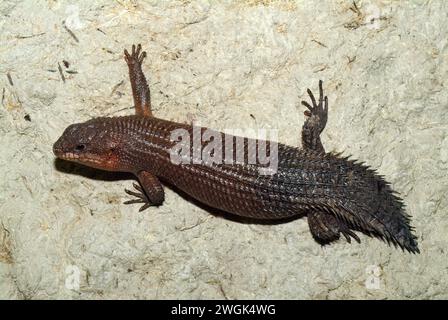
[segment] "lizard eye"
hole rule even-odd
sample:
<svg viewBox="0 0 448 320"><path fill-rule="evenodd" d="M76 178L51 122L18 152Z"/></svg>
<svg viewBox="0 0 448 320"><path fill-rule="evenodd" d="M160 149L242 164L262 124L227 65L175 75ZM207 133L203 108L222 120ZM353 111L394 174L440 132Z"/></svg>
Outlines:
<svg viewBox="0 0 448 320"><path fill-rule="evenodd" d="M85 149L85 145L83 144L78 144L75 148L76 151L83 151Z"/></svg>

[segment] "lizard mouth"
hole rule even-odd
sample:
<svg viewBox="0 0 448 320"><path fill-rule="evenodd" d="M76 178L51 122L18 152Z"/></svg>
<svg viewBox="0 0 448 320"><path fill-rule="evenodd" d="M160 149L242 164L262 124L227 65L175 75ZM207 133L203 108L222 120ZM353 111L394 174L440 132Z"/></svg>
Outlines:
<svg viewBox="0 0 448 320"><path fill-rule="evenodd" d="M82 163L80 164L100 165L103 161L97 156L91 154L83 153L81 154L73 152L68 152L61 149L55 146L53 148L53 152L57 158L68 161Z"/></svg>
<svg viewBox="0 0 448 320"><path fill-rule="evenodd" d="M79 158L79 154L76 154L72 152L68 152L64 151L60 146L57 141L53 146L53 152L56 157L63 160L73 160L71 161L78 160Z"/></svg>
<svg viewBox="0 0 448 320"><path fill-rule="evenodd" d="M76 162L83 164L94 165L100 165L104 162L93 155L89 155L85 154L81 155L75 153L69 152L64 152L57 155L58 158L69 161Z"/></svg>
<svg viewBox="0 0 448 320"><path fill-rule="evenodd" d="M69 152L59 152L54 154L59 158L63 160L67 160L72 161L79 160L80 156L76 154Z"/></svg>

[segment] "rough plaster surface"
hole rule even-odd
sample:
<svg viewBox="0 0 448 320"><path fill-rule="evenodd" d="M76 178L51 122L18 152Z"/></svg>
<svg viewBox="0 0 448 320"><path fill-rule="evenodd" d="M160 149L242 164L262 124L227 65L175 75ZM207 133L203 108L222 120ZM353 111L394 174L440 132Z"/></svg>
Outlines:
<svg viewBox="0 0 448 320"><path fill-rule="evenodd" d="M248 1L219 3L184 1L173 2L151 1L24 1L8 0L0 2L0 95L0 298L46 299L51 298L83 299L94 298L226 298L230 299L275 298L448 298L447 219L448 117L448 39L448 3L444 1L358 1L355 8L351 1ZM155 114L175 121L195 121L212 128L278 128L278 141L298 146L304 115L300 100L306 97L306 87L316 89L318 80L323 78L330 102L330 118L322 139L328 151L344 151L378 169L403 196L419 238L421 255L411 255L389 247L385 243L363 236L361 245L342 242L323 248L313 242L305 219L277 225L245 224L217 217L168 189L165 205L138 214L137 207L122 205L127 195L122 191L132 183L128 176L108 174L65 163L55 163L51 147L67 125L94 117L131 114L132 97L122 50L140 42L149 53L144 68L149 77ZM71 281L79 269L80 288ZM366 281L378 279L379 286L366 286ZM65 84L58 71L58 62L65 76Z"/></svg>

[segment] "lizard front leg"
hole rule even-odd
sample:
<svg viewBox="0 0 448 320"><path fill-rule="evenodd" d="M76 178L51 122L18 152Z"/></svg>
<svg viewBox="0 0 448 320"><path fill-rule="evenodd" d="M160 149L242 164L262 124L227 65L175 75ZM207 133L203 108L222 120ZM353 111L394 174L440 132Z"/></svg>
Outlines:
<svg viewBox="0 0 448 320"><path fill-rule="evenodd" d="M148 85L144 74L142 70L142 63L146 55L145 51L141 52L141 46L139 43L136 48L134 44L130 55L126 49L124 50L125 60L128 66L130 79L133 95L134 102L137 115L152 116L150 96L150 90Z"/></svg>
<svg viewBox="0 0 448 320"><path fill-rule="evenodd" d="M125 192L128 194L136 197L136 199L128 200L123 203L126 204L143 203L143 206L138 211L142 211L152 206L158 206L162 204L164 200L164 192L163 187L159 180L156 176L149 172L145 171L141 171L137 173L138 180L139 178L140 186L134 183L133 186L139 192L131 191L125 188Z"/></svg>

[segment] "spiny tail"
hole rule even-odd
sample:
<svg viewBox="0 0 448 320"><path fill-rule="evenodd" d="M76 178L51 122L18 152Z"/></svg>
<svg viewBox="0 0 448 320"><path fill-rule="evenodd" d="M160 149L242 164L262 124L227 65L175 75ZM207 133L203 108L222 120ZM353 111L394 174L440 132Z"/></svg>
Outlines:
<svg viewBox="0 0 448 320"><path fill-rule="evenodd" d="M360 163L343 158L345 172L351 179L350 184L340 195L336 212L337 216L346 222L351 229L360 231L372 236L377 237L395 246L413 253L419 253L417 238L413 233L414 229L410 224L410 217L406 212L402 199L397 196L396 192L392 190L390 185L382 176L378 175L375 171Z"/></svg>
<svg viewBox="0 0 448 320"><path fill-rule="evenodd" d="M376 216L382 223L382 227L379 228L380 232L379 237L383 236L386 241L391 241L394 245L398 245L401 248L413 253L419 253L417 238L413 233L414 229L410 224L410 216L406 213L403 202L391 189L389 183L382 181L384 184L383 188L379 193L379 200L380 204ZM381 185L380 181L377 185Z"/></svg>

